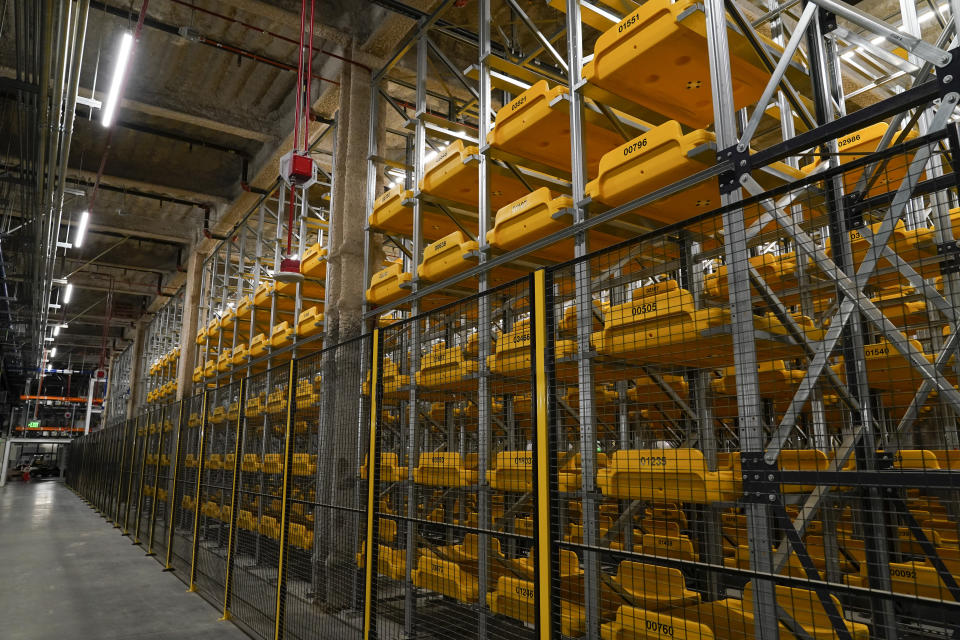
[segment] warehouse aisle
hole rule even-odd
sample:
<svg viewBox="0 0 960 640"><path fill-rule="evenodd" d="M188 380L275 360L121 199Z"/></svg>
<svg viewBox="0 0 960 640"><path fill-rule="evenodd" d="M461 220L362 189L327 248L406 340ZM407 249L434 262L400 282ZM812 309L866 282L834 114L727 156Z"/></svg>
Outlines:
<svg viewBox="0 0 960 640"><path fill-rule="evenodd" d="M183 584L171 574L163 572L155 559L144 557L144 550L132 544L61 482L49 480L29 483L11 482L0 490L0 565L3 569L0 592L4 620L0 636L6 640L61 640L65 638L108 640L139 638L151 640L202 638L206 640L246 638L233 624L217 621L217 612L202 599L186 592Z"/></svg>

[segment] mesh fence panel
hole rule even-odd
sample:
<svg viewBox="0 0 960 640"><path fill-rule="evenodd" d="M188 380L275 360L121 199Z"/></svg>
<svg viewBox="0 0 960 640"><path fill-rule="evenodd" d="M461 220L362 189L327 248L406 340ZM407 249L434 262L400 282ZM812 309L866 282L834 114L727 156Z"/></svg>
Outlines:
<svg viewBox="0 0 960 640"><path fill-rule="evenodd" d="M240 478L238 486L239 496L233 572L233 599L231 608L233 615L260 637L273 637L275 625L280 532L288 394L290 370L287 364L255 375L248 379L245 403L245 418L242 433L242 452Z"/></svg>
<svg viewBox="0 0 960 640"><path fill-rule="evenodd" d="M196 587L202 596L219 607L223 607L227 555L232 517L232 500L237 443L240 382L236 382L208 391L206 420L203 433L204 443L203 447L204 463L200 486L200 517L198 530L196 568Z"/></svg>
<svg viewBox="0 0 960 640"><path fill-rule="evenodd" d="M171 565L180 579L189 585L191 564L193 555L194 526L196 519L200 445L204 416L204 396L202 393L184 399L180 429L179 452L176 469L176 485L171 505L173 526L169 553Z"/></svg>
<svg viewBox="0 0 960 640"><path fill-rule="evenodd" d="M363 383L371 368L371 339L365 336L299 359L296 365L295 409L292 425L291 462L287 500L286 579L283 608L286 637L297 638L329 637L358 638L362 635L363 574L356 563L366 522L367 497L364 484L360 479L362 461L361 452L367 450L370 419L369 395L362 392Z"/></svg>
<svg viewBox="0 0 960 640"><path fill-rule="evenodd" d="M382 330L382 374L378 421L377 518L379 522L376 553L378 634L389 639L421 634L447 638L484 633L498 638L527 634L522 627L534 619L532 582L536 566L531 552L533 523L533 460L531 423L531 320L529 284L525 279ZM371 473L368 459L363 474Z"/></svg>
<svg viewBox="0 0 960 640"><path fill-rule="evenodd" d="M610 637L683 629L688 636L753 637L761 591L773 599L782 637L907 637L950 632L958 611L902 595L922 596L951 607L956 598L956 510L951 510L957 479L913 473L949 468L957 447L951 373L935 387L941 393L927 397L920 384L936 377L930 364L949 333L950 305L941 297L943 250L937 251L936 186L930 174L909 166L914 148L886 153L855 207L842 194L855 186L869 163L843 156L843 166L713 215L704 216L550 271L547 281L553 298L551 431L559 457L552 513L559 519L561 559L551 578L562 599L558 618L568 629L582 612L587 631ZM908 178L925 184L907 206L891 210L893 192ZM750 249L734 274L726 250L733 239ZM571 581L565 554L574 553L582 564L583 582ZM738 308L731 307L731 287L744 282ZM578 460L579 477L565 474L564 459ZM737 371L737 363L750 363L755 372ZM728 225L742 216L744 232ZM862 313L849 313L860 296ZM637 220L657 213L638 209Z"/></svg>
<svg viewBox="0 0 960 640"><path fill-rule="evenodd" d="M174 402L164 406L159 417L159 426L161 433L159 434L154 485L154 510L151 517L148 545L148 551L155 554L160 562L165 562L170 528L171 510L171 495L173 476L173 465L176 453L176 445L179 434L178 426L181 415L181 402Z"/></svg>
<svg viewBox="0 0 960 640"><path fill-rule="evenodd" d="M137 521L134 536L135 541L145 548L149 542L149 534L151 514L154 508L156 474L159 458L160 438L162 429L163 407L157 406L149 409L142 418L146 424L146 432L144 438L144 449L139 486L141 487Z"/></svg>

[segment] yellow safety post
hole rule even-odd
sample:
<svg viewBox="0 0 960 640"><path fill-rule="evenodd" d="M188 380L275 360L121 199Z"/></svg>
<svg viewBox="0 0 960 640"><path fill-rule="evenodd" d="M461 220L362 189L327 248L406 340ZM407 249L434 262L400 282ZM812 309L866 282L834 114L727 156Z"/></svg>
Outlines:
<svg viewBox="0 0 960 640"><path fill-rule="evenodd" d="M182 398L178 404L178 410L176 426L176 442L173 460L171 465L172 483L168 504L170 514L167 535L167 541L166 554L163 571L170 571L173 569L172 564L172 555L173 537L175 522L176 508L177 475L179 471L179 462L183 429L182 428L182 421L184 400Z"/></svg>
<svg viewBox="0 0 960 640"><path fill-rule="evenodd" d="M550 467L548 386L546 373L547 319L545 270L539 269L534 274L534 311L536 438L536 450L537 488L536 503L537 525L536 529L537 577L538 635L542 638L553 638L551 609L552 595L551 571L553 550L550 522Z"/></svg>
<svg viewBox="0 0 960 640"><path fill-rule="evenodd" d="M199 529L201 494L201 486L205 464L205 435L207 424L207 410L208 390L204 389L202 403L202 417L199 435L200 441L198 455L198 467L196 481L194 522L192 544L191 563L188 592L196 592L195 584L199 538Z"/></svg>
<svg viewBox="0 0 960 640"><path fill-rule="evenodd" d="M279 546L279 554L275 619L275 640L281 640L284 635L284 618L283 613L286 594L286 572L288 536L288 509L289 489L292 461L292 430L295 396L295 371L296 359L291 359L289 366L287 397L287 410L285 430L285 447L281 499L281 522Z"/></svg>
<svg viewBox="0 0 960 640"><path fill-rule="evenodd" d="M379 470L378 452L376 447L377 439L377 418L378 414L377 391L380 378L381 359L379 349L379 328L374 328L373 335L370 398L370 419L369 442L367 457L369 470L368 475L367 521L366 530L364 581L364 610L363 639L367 640L371 637L373 608L372 603L373 583L374 575L373 568L376 564L377 544L374 530L376 501L376 480Z"/></svg>
<svg viewBox="0 0 960 640"><path fill-rule="evenodd" d="M229 620L231 616L229 609L232 591L232 567L234 548L235 529L237 517L237 504L238 500L237 491L240 468L242 426L245 412L245 404L246 378L241 378L238 396L238 414L236 426L232 489L230 503L231 507L228 531L228 545L227 549L225 583L223 614L220 620Z"/></svg>

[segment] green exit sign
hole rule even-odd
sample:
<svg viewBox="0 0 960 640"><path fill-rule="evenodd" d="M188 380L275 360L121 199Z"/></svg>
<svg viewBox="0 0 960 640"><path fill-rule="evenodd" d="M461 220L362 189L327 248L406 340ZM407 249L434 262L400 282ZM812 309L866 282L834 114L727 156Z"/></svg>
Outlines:
<svg viewBox="0 0 960 640"><path fill-rule="evenodd" d="M32 429L36 429L40 428L40 421L36 420L38 421L32 421L28 422L28 428Z"/></svg>

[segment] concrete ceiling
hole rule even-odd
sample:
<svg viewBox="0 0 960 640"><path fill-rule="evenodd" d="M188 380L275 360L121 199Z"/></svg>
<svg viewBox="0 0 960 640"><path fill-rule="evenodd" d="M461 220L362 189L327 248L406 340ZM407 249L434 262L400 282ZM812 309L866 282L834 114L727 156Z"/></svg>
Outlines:
<svg viewBox="0 0 960 640"><path fill-rule="evenodd" d="M300 1L263 2L249 0L153 0L149 5L114 126L109 131L101 126L99 110L78 104L68 165L68 194L65 199L60 241L72 241L73 229L67 226L86 208L92 212L84 246L58 252L56 277L69 275L74 288L70 304L52 312L52 318L70 325L58 336L57 364L98 361L101 349L122 349L133 336L133 321L177 292L188 253L204 242L205 211L211 225L226 224L225 218L246 195L242 182L271 182L276 175L275 157L289 146L296 79ZM323 0L317 3L314 47L319 50L313 62L314 96L327 95L315 116L332 118L341 67L352 54L352 42L363 42L378 28L390 22L386 10L365 2ZM117 44L123 31L135 29L141 3L124 0L91 0L78 96L104 100L111 80ZM8 25L0 39L0 79L16 79L18 45L9 28L16 18L13 3L5 3L0 23ZM4 245L8 285L26 294L27 248ZM15 109L0 110L0 140L9 138L18 126ZM17 163L14 154L0 145L0 171ZM366 65L377 64L379 58L356 51ZM14 95L0 92L0 100L10 100ZM4 211L15 221L20 211ZM324 144L329 151L333 135Z"/></svg>

